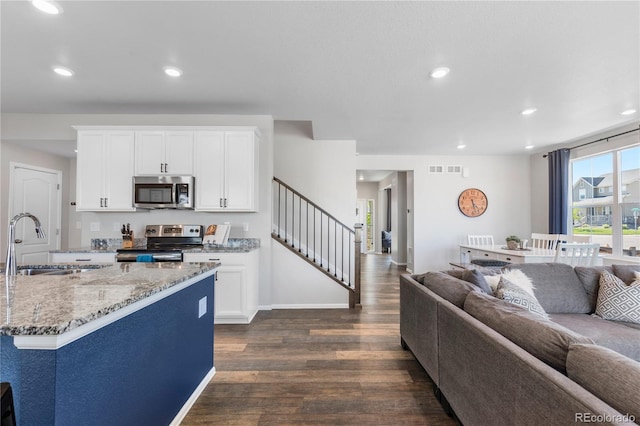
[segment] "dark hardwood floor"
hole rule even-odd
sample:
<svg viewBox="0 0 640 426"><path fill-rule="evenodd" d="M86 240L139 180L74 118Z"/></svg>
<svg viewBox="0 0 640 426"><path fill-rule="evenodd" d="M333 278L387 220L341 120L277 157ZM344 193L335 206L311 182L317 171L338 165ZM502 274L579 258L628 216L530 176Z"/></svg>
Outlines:
<svg viewBox="0 0 640 426"><path fill-rule="evenodd" d="M215 357L216 375L185 418L182 425L291 425L314 424L339 425L450 425L456 424L443 410L433 395L432 382L410 352L401 349L399 331L399 274L405 271L391 264L390 255L362 255L362 310L284 310L260 311L250 325L215 325Z"/></svg>

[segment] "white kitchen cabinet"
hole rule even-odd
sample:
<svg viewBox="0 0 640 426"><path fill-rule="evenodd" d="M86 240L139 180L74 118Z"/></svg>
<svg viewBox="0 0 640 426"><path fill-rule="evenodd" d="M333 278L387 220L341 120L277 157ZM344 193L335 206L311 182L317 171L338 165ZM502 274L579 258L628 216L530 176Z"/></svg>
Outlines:
<svg viewBox="0 0 640 426"><path fill-rule="evenodd" d="M253 250L249 252L237 253L184 253L184 262L220 262L221 264L217 271L217 280L215 284L214 308L214 323L219 324L249 324L258 311L258 284L259 250Z"/></svg>
<svg viewBox="0 0 640 426"><path fill-rule="evenodd" d="M258 181L258 138L254 130L248 131L239 130L237 131L202 131L196 132L195 141L195 186L196 190L195 209L199 211L257 211Z"/></svg>
<svg viewBox="0 0 640 426"><path fill-rule="evenodd" d="M77 145L77 177L76 210L81 211L134 211L132 200L132 180L134 168L134 132L123 130L79 130Z"/></svg>
<svg viewBox="0 0 640 426"><path fill-rule="evenodd" d="M135 175L158 175L162 174L175 175L193 175L193 153L194 131L135 131Z"/></svg>
<svg viewBox="0 0 640 426"><path fill-rule="evenodd" d="M112 253L72 252L67 252L65 253L49 253L50 263L80 263L87 264L110 263L116 263L115 253L111 252Z"/></svg>

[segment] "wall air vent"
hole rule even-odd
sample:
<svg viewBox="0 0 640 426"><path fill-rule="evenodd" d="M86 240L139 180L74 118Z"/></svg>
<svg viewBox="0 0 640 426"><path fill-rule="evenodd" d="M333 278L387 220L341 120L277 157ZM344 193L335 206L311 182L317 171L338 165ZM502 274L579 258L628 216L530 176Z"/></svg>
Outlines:
<svg viewBox="0 0 640 426"><path fill-rule="evenodd" d="M452 174L461 174L462 170L462 166L458 165L448 165L447 168L447 173Z"/></svg>
<svg viewBox="0 0 640 426"><path fill-rule="evenodd" d="M444 168L446 168L442 165L429 165L429 174L443 174L444 172Z"/></svg>

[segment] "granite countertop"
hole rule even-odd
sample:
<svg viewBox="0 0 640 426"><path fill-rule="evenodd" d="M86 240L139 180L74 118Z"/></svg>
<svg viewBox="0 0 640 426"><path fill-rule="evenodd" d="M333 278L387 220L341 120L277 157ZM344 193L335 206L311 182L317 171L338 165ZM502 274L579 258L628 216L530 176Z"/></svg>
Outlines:
<svg viewBox="0 0 640 426"><path fill-rule="evenodd" d="M55 268L92 268L92 270L68 275L40 275L4 277L5 288L0 297L0 335L59 335L160 292L194 277L212 270L219 266L218 262L204 263L184 263L163 262L159 263L119 263L111 265L90 265L56 264ZM37 268L47 268L55 265L33 265ZM29 268L21 265L20 269Z"/></svg>
<svg viewBox="0 0 640 426"><path fill-rule="evenodd" d="M226 245L203 245L202 248L185 249L183 252L188 253L236 253L249 252L260 248L260 239L256 238L230 238ZM91 247L75 248L64 250L53 250L49 253L116 253L117 249L121 248L121 240L117 239L93 239ZM142 239L141 242L136 239L136 245L134 248L146 249L146 240Z"/></svg>

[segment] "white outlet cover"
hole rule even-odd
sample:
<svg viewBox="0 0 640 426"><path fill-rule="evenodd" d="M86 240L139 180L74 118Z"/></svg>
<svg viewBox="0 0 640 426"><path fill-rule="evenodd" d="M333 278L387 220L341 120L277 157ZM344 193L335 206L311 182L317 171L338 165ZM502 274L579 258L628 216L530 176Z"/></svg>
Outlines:
<svg viewBox="0 0 640 426"><path fill-rule="evenodd" d="M100 222L91 222L90 225L90 231L95 232L101 231L100 230Z"/></svg>
<svg viewBox="0 0 640 426"><path fill-rule="evenodd" d="M206 314L207 310L207 296L204 297L199 300L198 318L200 318Z"/></svg>

